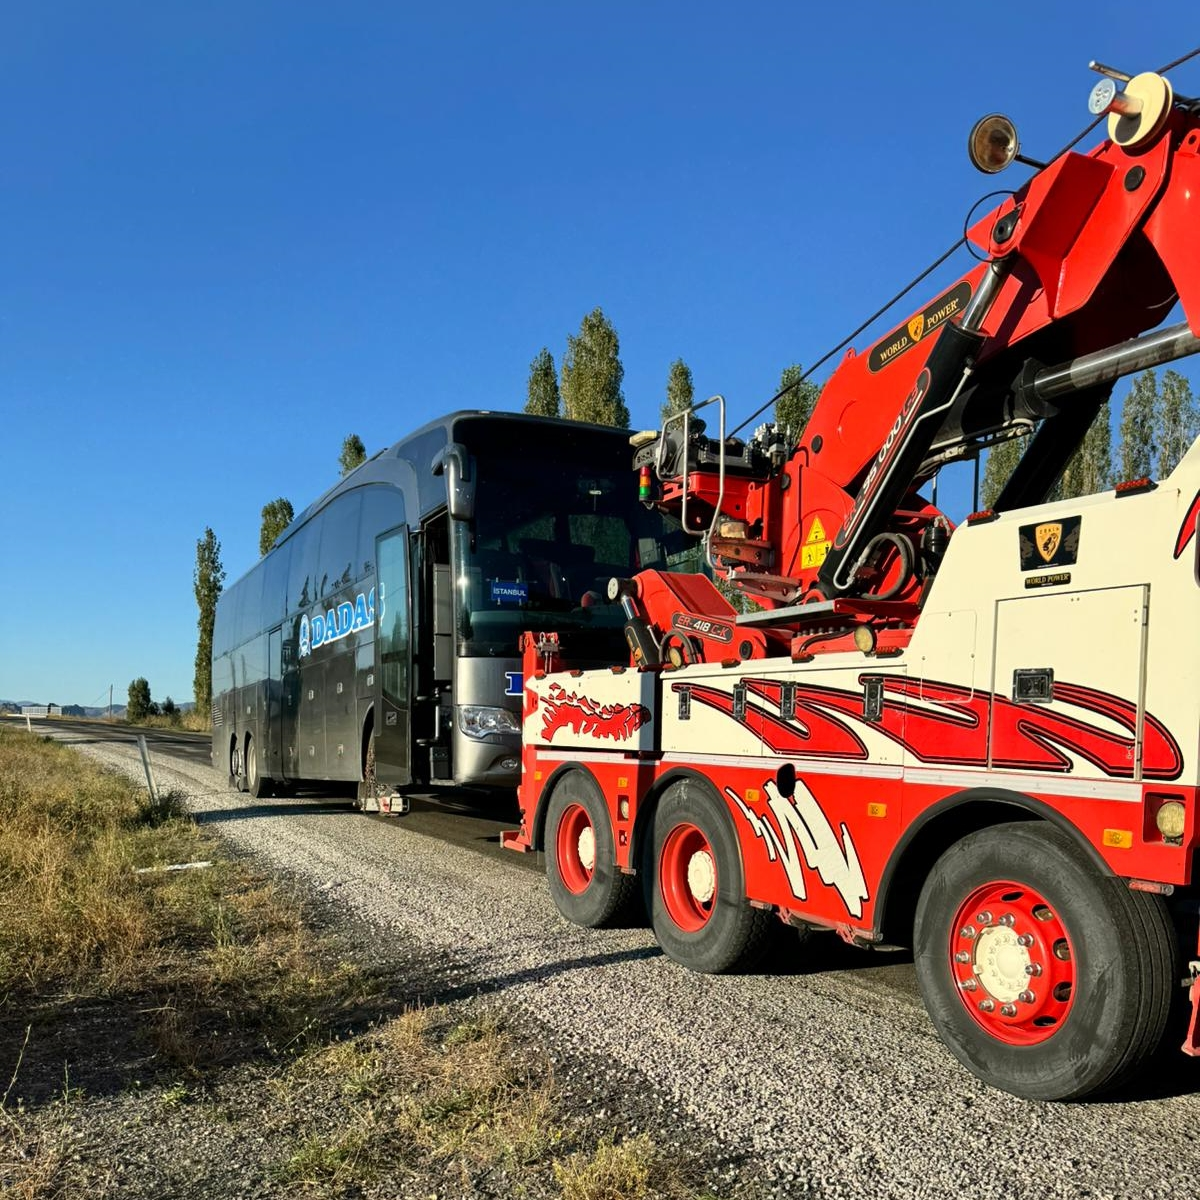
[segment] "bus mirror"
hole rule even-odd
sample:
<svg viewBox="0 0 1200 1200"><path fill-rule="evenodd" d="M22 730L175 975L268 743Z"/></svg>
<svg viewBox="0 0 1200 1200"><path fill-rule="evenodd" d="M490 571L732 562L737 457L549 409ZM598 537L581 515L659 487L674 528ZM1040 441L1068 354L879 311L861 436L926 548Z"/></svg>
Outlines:
<svg viewBox="0 0 1200 1200"><path fill-rule="evenodd" d="M475 507L475 485L471 468L471 459L465 447L458 443L450 443L434 458L432 466L434 475L446 474L449 512L452 519L468 521L473 519Z"/></svg>

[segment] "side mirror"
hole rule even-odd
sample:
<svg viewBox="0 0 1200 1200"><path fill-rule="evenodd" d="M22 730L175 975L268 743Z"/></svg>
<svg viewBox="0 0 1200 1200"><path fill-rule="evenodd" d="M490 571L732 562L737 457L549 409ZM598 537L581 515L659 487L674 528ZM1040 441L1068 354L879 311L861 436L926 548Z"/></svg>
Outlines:
<svg viewBox="0 0 1200 1200"><path fill-rule="evenodd" d="M452 519L468 521L473 519L475 508L475 483L472 470L472 460L465 447L458 443L449 443L433 460L432 468L434 476L446 474L449 513Z"/></svg>

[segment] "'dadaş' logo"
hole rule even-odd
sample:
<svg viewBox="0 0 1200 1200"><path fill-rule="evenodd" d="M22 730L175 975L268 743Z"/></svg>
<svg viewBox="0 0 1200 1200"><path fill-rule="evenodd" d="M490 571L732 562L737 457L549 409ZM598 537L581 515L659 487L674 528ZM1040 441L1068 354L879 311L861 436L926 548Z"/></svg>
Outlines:
<svg viewBox="0 0 1200 1200"><path fill-rule="evenodd" d="M320 646L336 641L372 624L375 616L375 591L373 587L367 594L359 593L353 603L346 601L336 607L315 615L310 619L306 614L301 617L299 633L299 653L302 658Z"/></svg>

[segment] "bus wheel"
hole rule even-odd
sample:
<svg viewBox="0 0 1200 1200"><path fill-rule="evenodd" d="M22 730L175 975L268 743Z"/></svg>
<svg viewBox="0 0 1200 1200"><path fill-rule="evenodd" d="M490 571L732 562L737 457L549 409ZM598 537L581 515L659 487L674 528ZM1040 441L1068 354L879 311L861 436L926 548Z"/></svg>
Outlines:
<svg viewBox="0 0 1200 1200"><path fill-rule="evenodd" d="M550 893L561 914L574 924L595 928L623 919L636 893L634 877L625 874L617 867L611 822L607 808L594 785L582 776L573 776L563 781L552 794L547 813L545 838L547 875Z"/></svg>
<svg viewBox="0 0 1200 1200"><path fill-rule="evenodd" d="M251 797L256 798L265 797L271 795L271 780L261 775L257 758L257 750L253 737L247 739L245 755L245 777L246 785L245 789Z"/></svg>
<svg viewBox="0 0 1200 1200"><path fill-rule="evenodd" d="M1021 822L992 827L968 836L945 852L929 876L917 904L914 934L915 967L925 1004L943 1041L965 1066L984 1081L1021 1097L1043 1100L1075 1099L1118 1086L1144 1062L1160 1043L1170 1008L1176 954L1172 925L1161 896L1131 891L1122 880L1104 876L1065 833L1042 822Z"/></svg>
<svg viewBox="0 0 1200 1200"><path fill-rule="evenodd" d="M736 835L727 807L710 789L692 780L680 780L665 790L654 813L650 857L644 880L653 929L663 950L674 960L698 972L719 973L752 967L765 951L777 920L771 913L749 906Z"/></svg>
<svg viewBox="0 0 1200 1200"><path fill-rule="evenodd" d="M242 766L242 758L236 737L231 739L229 751L229 769L228 786L237 791L243 791Z"/></svg>

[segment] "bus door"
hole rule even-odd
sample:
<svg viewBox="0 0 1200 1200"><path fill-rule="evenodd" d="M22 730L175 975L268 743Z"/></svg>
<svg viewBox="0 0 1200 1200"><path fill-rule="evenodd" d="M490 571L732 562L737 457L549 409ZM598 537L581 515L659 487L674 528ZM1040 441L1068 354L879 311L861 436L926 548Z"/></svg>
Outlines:
<svg viewBox="0 0 1200 1200"><path fill-rule="evenodd" d="M413 709L411 713L412 767L414 777L422 781L445 782L453 779L451 756L451 734L453 721L454 613L453 578L450 564L449 517L444 511L424 523L412 546L414 614L414 673L411 679Z"/></svg>
<svg viewBox="0 0 1200 1200"><path fill-rule="evenodd" d="M266 756L260 770L270 778L280 779L285 777L283 757L283 713L282 626L268 632L268 662L266 706L264 727Z"/></svg>
<svg viewBox="0 0 1200 1200"><path fill-rule="evenodd" d="M376 772L381 785L399 786L412 783L410 720L412 679L411 596L408 579L409 534L407 526L399 526L376 538L376 692L375 699L377 716L374 728Z"/></svg>

